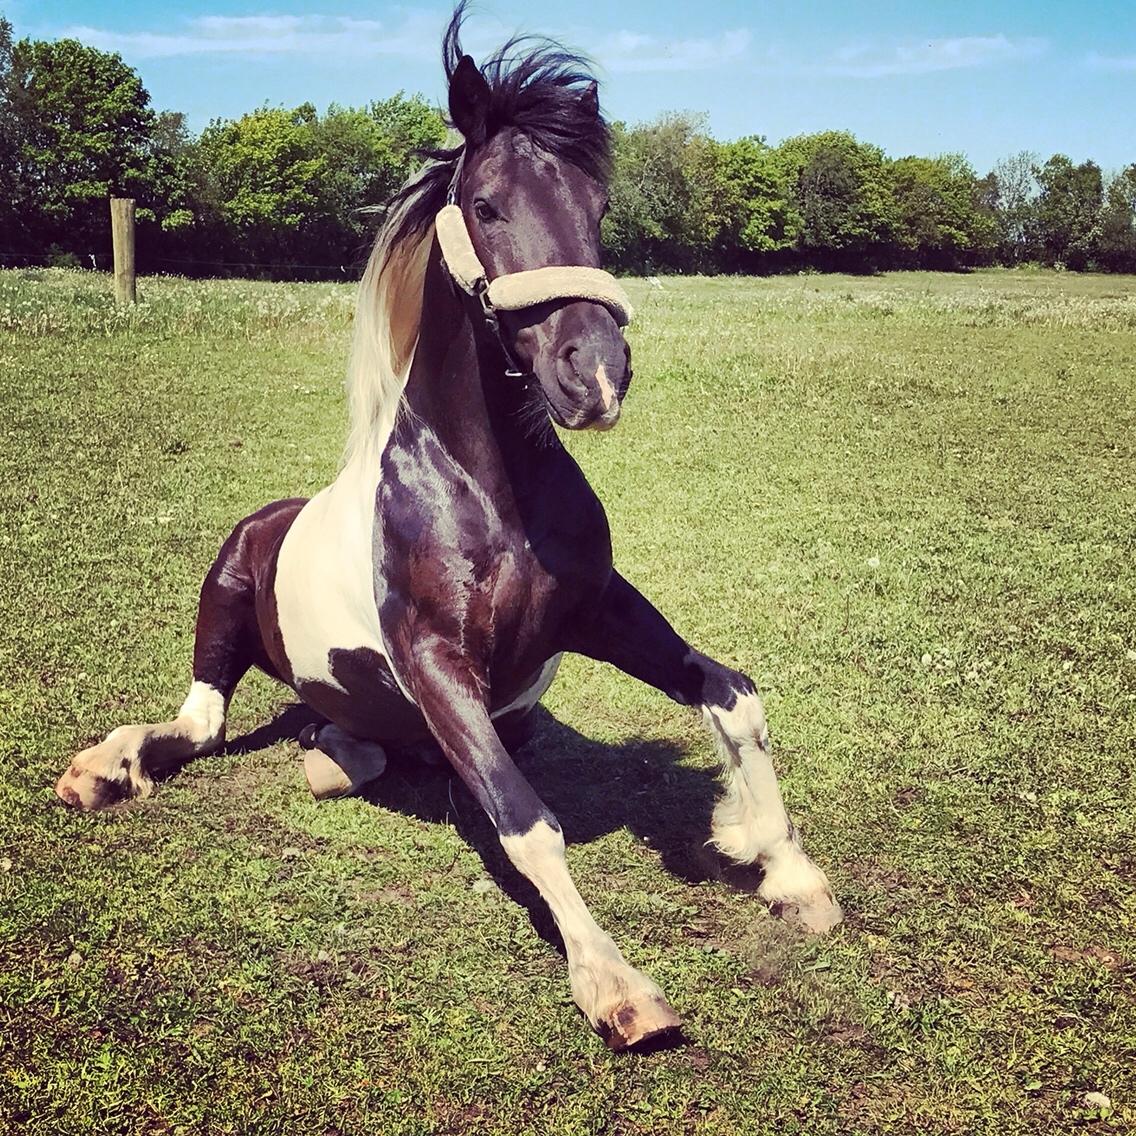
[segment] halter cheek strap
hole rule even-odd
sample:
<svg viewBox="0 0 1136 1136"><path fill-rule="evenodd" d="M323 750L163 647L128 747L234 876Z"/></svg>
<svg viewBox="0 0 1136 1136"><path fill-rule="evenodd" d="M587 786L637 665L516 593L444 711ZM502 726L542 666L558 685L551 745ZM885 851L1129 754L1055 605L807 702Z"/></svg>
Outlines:
<svg viewBox="0 0 1136 1136"><path fill-rule="evenodd" d="M491 281L474 248L460 207L450 202L436 214L435 227L443 259L451 276L465 292L480 299L487 319L496 326L495 311L514 311L558 299L579 299L599 302L608 309L621 327L626 326L633 317L633 308L625 292L613 275L601 269L583 266L551 266L502 275Z"/></svg>

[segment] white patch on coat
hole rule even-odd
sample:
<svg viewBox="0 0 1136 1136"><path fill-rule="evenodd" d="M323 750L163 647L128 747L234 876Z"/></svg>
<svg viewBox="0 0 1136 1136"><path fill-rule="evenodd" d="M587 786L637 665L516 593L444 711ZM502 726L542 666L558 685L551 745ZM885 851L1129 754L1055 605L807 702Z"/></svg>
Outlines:
<svg viewBox="0 0 1136 1136"><path fill-rule="evenodd" d="M547 661L538 674L535 682L506 705L492 712L493 719L515 711L527 711L537 704L547 691L555 677L563 655L558 653Z"/></svg>
<svg viewBox="0 0 1136 1136"><path fill-rule="evenodd" d="M373 549L378 462L371 471L363 461L354 461L344 468L337 480L305 505L291 525L280 547L275 584L278 626L295 681L318 681L345 692L329 670L330 651L369 648L387 659L374 592Z"/></svg>
<svg viewBox="0 0 1136 1136"><path fill-rule="evenodd" d="M615 390L607 374L605 365L601 363L598 368L595 376L599 387L602 401L605 410L609 410L615 397Z"/></svg>
<svg viewBox="0 0 1136 1136"><path fill-rule="evenodd" d="M304 506L285 535L279 554L275 584L278 626L295 681L317 681L347 693L330 671L329 654L332 650L368 648L386 660L404 697L415 702L391 661L380 623L375 590L374 565L375 502L379 475L367 472L361 461L346 466L336 481ZM558 654L544 664L532 684L505 705L492 711L493 717L535 706L553 681L561 658Z"/></svg>
<svg viewBox="0 0 1136 1136"><path fill-rule="evenodd" d="M190 758L218 750L224 744L226 703L222 693L211 685L194 681L176 719L168 722L120 726L110 732L104 741L77 754L56 786L56 793L69 804L86 809L100 808L120 797L148 796L153 790L153 775Z"/></svg>
<svg viewBox="0 0 1136 1136"><path fill-rule="evenodd" d="M178 722L184 722L190 737L197 741L205 741L222 736L224 732L226 717L226 701L224 696L218 689L204 682L194 680L178 714Z"/></svg>

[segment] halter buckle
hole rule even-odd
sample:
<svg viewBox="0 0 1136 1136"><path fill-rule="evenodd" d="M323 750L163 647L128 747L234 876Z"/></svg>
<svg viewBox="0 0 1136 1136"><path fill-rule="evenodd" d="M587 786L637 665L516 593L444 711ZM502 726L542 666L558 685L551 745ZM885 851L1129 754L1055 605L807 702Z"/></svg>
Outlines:
<svg viewBox="0 0 1136 1136"><path fill-rule="evenodd" d="M489 282L483 277L475 283L474 295L479 301L484 319L494 332L498 332L499 326L499 319L495 308L489 296Z"/></svg>

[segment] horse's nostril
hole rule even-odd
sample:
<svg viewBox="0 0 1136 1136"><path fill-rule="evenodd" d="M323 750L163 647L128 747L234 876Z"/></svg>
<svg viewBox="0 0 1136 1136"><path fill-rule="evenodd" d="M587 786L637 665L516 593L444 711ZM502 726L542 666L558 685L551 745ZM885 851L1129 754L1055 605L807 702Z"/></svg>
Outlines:
<svg viewBox="0 0 1136 1136"><path fill-rule="evenodd" d="M558 360L557 379L564 392L578 396L586 389L586 384L579 370L579 351L575 345L569 345L562 350Z"/></svg>

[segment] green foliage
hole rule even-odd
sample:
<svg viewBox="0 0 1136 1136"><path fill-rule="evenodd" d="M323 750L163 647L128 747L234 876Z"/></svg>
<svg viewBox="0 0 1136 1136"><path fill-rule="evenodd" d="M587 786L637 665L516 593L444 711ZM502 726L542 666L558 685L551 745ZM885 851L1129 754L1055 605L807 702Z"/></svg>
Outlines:
<svg viewBox="0 0 1136 1136"><path fill-rule="evenodd" d="M203 132L193 155L201 167L203 224L218 233L216 245L238 261L284 264L352 264L365 254L370 226L364 211L381 205L418 166L417 150L435 147L445 139L445 127L438 113L417 96L408 97L401 93L361 109L333 105L322 118L310 103L291 110L263 107L234 121L215 121Z"/></svg>
<svg viewBox="0 0 1136 1136"><path fill-rule="evenodd" d="M1039 190L1035 174L1040 159L1034 152L1022 151L998 162L989 176L987 199L994 212L999 241L998 254L1002 263L1013 264L1034 259L1038 256L1036 210Z"/></svg>
<svg viewBox="0 0 1136 1136"><path fill-rule="evenodd" d="M10 22L0 13L0 241L15 243L23 228L17 202L16 155L18 143L17 123L11 85L13 30Z"/></svg>
<svg viewBox="0 0 1136 1136"><path fill-rule="evenodd" d="M780 155L759 137L748 137L718 146L716 177L716 199L720 217L720 226L717 236L719 251L727 258L731 252L759 254L780 253L792 248L798 240L801 220L792 200L792 188ZM763 258L746 258L752 267L763 263Z"/></svg>
<svg viewBox="0 0 1136 1136"><path fill-rule="evenodd" d="M320 200L311 255L318 256L320 248L339 250L340 259L350 262L357 259L372 225L365 211L377 209L388 199L419 166L418 152L436 148L445 141L446 131L442 118L419 96L408 97L402 92L362 109L333 106L313 124L314 146L324 162L318 185Z"/></svg>
<svg viewBox="0 0 1136 1136"><path fill-rule="evenodd" d="M806 254L832 264L868 263L882 256L894 235L896 219L883 150L873 145L859 142L851 133L831 131L788 139L778 150L793 189L793 206L800 218L797 247Z"/></svg>
<svg viewBox="0 0 1136 1136"><path fill-rule="evenodd" d="M180 112L154 112L139 76L118 57L72 41L12 43L10 23L0 17L0 252L28 251L61 264L109 254L108 196L133 196L137 202L138 256L141 267L217 268L234 261L247 270L264 263L286 272L289 265L348 265L365 257L373 224L362 211L380 206L418 166L417 150L440 146L446 134L442 117L419 96L394 95L362 109L332 106L322 118L310 103L293 109L261 107L235 120L212 122L197 139L190 135Z"/></svg>
<svg viewBox="0 0 1136 1136"><path fill-rule="evenodd" d="M996 243L996 224L992 212L983 206L979 184L973 169L962 155L949 154L934 158L907 157L891 163L890 171L896 210L895 240L913 264L934 267L955 268L966 262L977 263L988 261Z"/></svg>
<svg viewBox="0 0 1136 1136"><path fill-rule="evenodd" d="M714 191L718 149L706 133L704 117L690 114L669 114L647 125L630 128L618 123L613 127L614 167L610 191L610 208L603 227L604 243L614 264L620 268L649 271L660 269L692 271L709 266L711 249L720 225Z"/></svg>
<svg viewBox="0 0 1136 1136"><path fill-rule="evenodd" d="M141 269L285 276L352 273L365 258L382 204L447 136L444 120L421 96L398 93L363 107L260 107L231 121L217 120L194 138L178 111L154 112L140 77L119 58L70 40L13 42L11 24L0 15L0 250L58 264L109 262L108 194L127 194L137 201L137 254ZM765 272L796 268L868 271L890 267L960 268L1033 261L1118 271L1133 267L1132 167L1105 184L1097 164L1024 152L1010 156L981 178L961 155L888 159L879 148L838 130L792 137L774 148L756 134L723 143L710 135L703 115L673 112L644 125L613 124L614 170L602 233L609 265L624 272Z"/></svg>
<svg viewBox="0 0 1136 1136"><path fill-rule="evenodd" d="M1101 219L1096 255L1101 267L1118 272L1136 272L1136 163L1129 166L1110 180L1106 193Z"/></svg>
<svg viewBox="0 0 1136 1136"><path fill-rule="evenodd" d="M106 201L112 195L144 197L155 173L149 142L155 119L147 93L136 73L116 55L107 54L70 39L48 42L23 39L12 47L6 76L2 75L9 166L4 179L11 184L12 199L26 226L44 239L80 243L93 240L109 230Z"/></svg>
<svg viewBox="0 0 1136 1136"><path fill-rule="evenodd" d="M197 155L205 168L211 207L240 255L268 260L288 255L288 246L312 218L321 202L315 193L325 171L325 158L316 150L314 124L318 120L314 106L306 104L293 110L263 107L230 122L214 121L201 135Z"/></svg>
<svg viewBox="0 0 1136 1136"><path fill-rule="evenodd" d="M1056 154L1034 172L1040 187L1037 209L1038 235L1045 262L1080 269L1087 267L1095 251L1100 232L1100 212L1103 200L1103 182L1100 168L1095 162L1087 161L1075 166L1066 155Z"/></svg>
<svg viewBox="0 0 1136 1136"><path fill-rule="evenodd" d="M386 193L392 193L418 165L417 152L434 149L444 144L448 132L444 121L438 111L418 95L408 96L401 91L386 99L369 104L368 113L377 126L385 142L390 179Z"/></svg>

